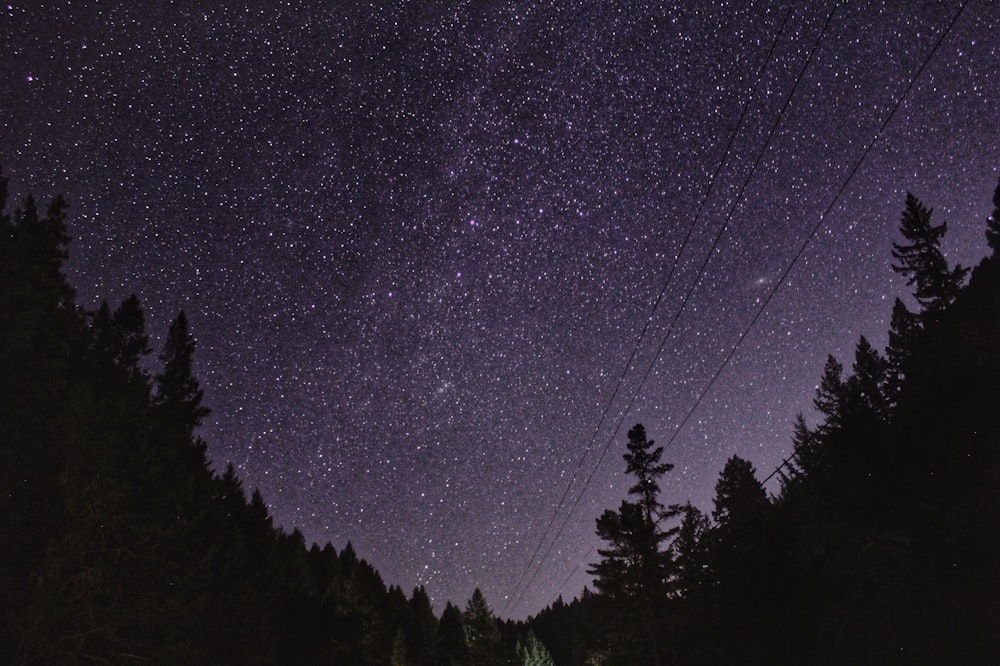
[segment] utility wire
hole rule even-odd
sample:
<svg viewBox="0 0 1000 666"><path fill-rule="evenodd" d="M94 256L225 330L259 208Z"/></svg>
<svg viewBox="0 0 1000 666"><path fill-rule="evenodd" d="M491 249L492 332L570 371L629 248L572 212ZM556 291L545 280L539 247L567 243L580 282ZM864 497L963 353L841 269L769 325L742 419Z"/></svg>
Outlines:
<svg viewBox="0 0 1000 666"><path fill-rule="evenodd" d="M703 211L729 155L745 119L750 104L757 92L764 73L769 65L792 12L793 7L789 6L777 31L766 56L755 76L755 81L747 98L743 103L739 117L728 139L725 150L700 201L699 206L659 292L612 394L605 406L601 416L595 425L590 439L579 460L569 483L566 487L533 554L514 587L514 591L501 614L506 615L516 594L550 532L553 524L581 470L583 463L590 451L615 399L618 395L656 312L669 286L673 280L680 258L687 247ZM515 607L520 601L530 582L513 603ZM607 446L599 459L598 468L606 452ZM592 472L583 489L589 486ZM551 550L551 545L543 558L543 562ZM620 428L620 422L615 432Z"/></svg>
<svg viewBox="0 0 1000 666"><path fill-rule="evenodd" d="M958 10L941 34L926 58L911 78L908 84L896 101L892 109L855 165L831 202L812 229L801 246L790 264L772 289L752 320L742 334L710 381L701 392L695 402L673 434L667 444L672 443L697 408L704 397L711 388L772 299L777 290L784 282L834 207L884 131L923 72L938 50L941 44L953 28L968 4L969 0L964 0ZM761 485L768 481L798 453L795 451L772 471ZM807 442L823 431L821 427L810 435Z"/></svg>
<svg viewBox="0 0 1000 666"><path fill-rule="evenodd" d="M530 586L539 573L541 566L550 553L555 543L561 536L569 520L589 486L594 476L601 465L624 420L645 384L675 325L704 274L710 259L731 219L733 213L739 204L746 189L790 103L830 24L839 5L839 1L828 16L821 31L796 79L792 88L769 133L767 138L725 219L724 223L720 228L706 257L699 269L697 276L685 295L681 305L670 324L660 345L650 362L637 389L621 414L614 430L603 448L596 464L592 469L560 527L538 565L526 588Z"/></svg>
<svg viewBox="0 0 1000 666"><path fill-rule="evenodd" d="M685 235L680 248L676 254L667 276L658 294L630 355L612 393L605 406L601 416L595 425L589 441L576 465L572 478L566 487L528 563L514 587L516 593L544 543L559 512L563 507L569 492L576 480L584 462L611 407L620 390L657 310L674 276L680 258L687 246L723 167L727 160L735 140L741 128L751 101L755 96L764 72L769 64L780 38L783 33L792 11L789 6L767 54L757 73L749 95L743 105L738 119L730 135L722 157L701 200L695 216ZM501 613L506 616L510 600Z"/></svg>
<svg viewBox="0 0 1000 666"><path fill-rule="evenodd" d="M902 94L898 97L892 109L851 170L847 178L799 248L792 261L769 292L763 303L729 352L721 365L707 385L703 388L692 407L675 430L668 443L673 441L698 407L706 394L714 384L771 301L774 295L787 278L825 221L827 217L839 200L878 140L912 89L917 80L937 51L944 39L950 32L970 0L963 0L962 4L948 25L939 37L927 57L912 77Z"/></svg>

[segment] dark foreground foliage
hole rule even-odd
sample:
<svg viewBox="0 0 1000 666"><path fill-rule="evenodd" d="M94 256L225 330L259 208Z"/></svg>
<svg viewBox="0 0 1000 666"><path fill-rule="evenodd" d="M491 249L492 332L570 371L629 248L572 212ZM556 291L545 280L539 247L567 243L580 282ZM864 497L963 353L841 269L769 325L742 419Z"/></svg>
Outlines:
<svg viewBox="0 0 1000 666"><path fill-rule="evenodd" d="M811 428L801 415L793 427L793 453L780 469L780 495L768 498L751 463L734 456L720 474L711 518L687 504L653 512L637 510L649 500L623 503L619 512L607 512L597 522L597 534L609 544L593 571L599 592L567 605L560 600L530 623L561 664L1000 664L1000 289L1000 185L986 229L991 253L973 270L949 266L938 246L946 227L932 223L932 211L908 194L900 226L902 241L893 245L894 267L914 289L913 310L897 299L884 356L862 336L849 370L833 356L828 359L814 401L820 422ZM642 487L642 474L626 453L630 471ZM650 550L661 539L670 546Z"/></svg>
<svg viewBox="0 0 1000 666"><path fill-rule="evenodd" d="M597 590L567 604L560 599L526 623L499 622L478 589L464 610L448 604L438 619L422 587L405 596L351 548L307 546L301 533L277 529L259 492L247 493L231 466L220 474L211 471L197 428L208 413L193 368L195 344L183 311L174 321L154 364L140 301L134 297L89 312L78 306L62 271L68 248L64 203L58 198L42 212L29 196L13 214L0 213L0 507L0 663L93 663L465 665L510 664L879 664L1000 663L1000 257L988 256L973 271L948 265L938 247L945 230L914 196L907 199L893 265L914 288L913 310L897 300L884 355L861 337L849 369L830 356L814 400L820 422L797 421L779 495L768 498L752 464L734 455L720 475L711 516L690 505L663 505L659 485L672 468L640 425L628 432L627 471L636 479L628 500L598 519L601 561L592 568ZM1000 242L1000 186L986 233L994 256ZM6 210L6 182L0 179L0 211Z"/></svg>
<svg viewBox="0 0 1000 666"><path fill-rule="evenodd" d="M173 321L153 373L141 302L134 295L115 307L105 303L92 313L79 307L61 269L69 254L64 203L58 198L42 212L29 196L13 214L0 213L0 476L0 664L62 664L67 663L436 665L502 663L544 649L533 636L511 633L502 641L497 620L478 591L464 613L449 604L440 623L422 586L408 597L397 587L386 587L376 570L348 545L338 553L332 545L307 547L301 532L276 529L260 492L248 493L230 465L220 476L210 469L197 428L208 412L193 367L195 344L183 311ZM6 210L6 181L0 177L0 211Z"/></svg>

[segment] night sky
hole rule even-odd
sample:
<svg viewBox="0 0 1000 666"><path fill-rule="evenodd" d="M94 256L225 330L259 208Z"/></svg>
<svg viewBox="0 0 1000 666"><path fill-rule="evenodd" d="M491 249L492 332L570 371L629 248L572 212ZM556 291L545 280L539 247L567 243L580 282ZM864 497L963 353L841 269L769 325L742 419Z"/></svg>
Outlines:
<svg viewBox="0 0 1000 666"><path fill-rule="evenodd" d="M597 426L689 229L790 5L779 2L377 2L16 2L0 5L0 159L15 196L64 194L70 203L71 278L85 307L138 293L157 349L176 311L185 309L198 342L197 371L213 413L201 431L217 470L231 460L249 488L259 487L279 524L342 549L348 541L394 585L426 585L439 613L448 598L462 606L478 585L496 610L519 618L582 590L595 552L594 517L625 498L624 431L640 421L677 467L664 480L664 502L691 501L709 510L718 472L733 453L749 458L762 479L789 453L792 418L809 407L828 352L849 363L859 334L883 347L893 298L906 289L888 265L905 191L914 191L950 228L943 247L950 260L972 265L985 254L984 223L1000 169L1000 4L971 0L807 249L684 427L676 431L851 171L962 2L845 2L837 10L669 338L662 342L834 6L825 2L795 2L727 159L606 419ZM579 495L580 501L523 597L515 587L546 532L543 554ZM615 439L610 438L661 342L664 346Z"/></svg>

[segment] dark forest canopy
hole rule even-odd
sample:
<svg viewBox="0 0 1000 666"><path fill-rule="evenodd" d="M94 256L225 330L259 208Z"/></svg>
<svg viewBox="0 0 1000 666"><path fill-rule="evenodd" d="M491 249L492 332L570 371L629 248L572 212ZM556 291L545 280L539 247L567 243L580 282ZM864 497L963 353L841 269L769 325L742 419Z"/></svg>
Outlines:
<svg viewBox="0 0 1000 666"><path fill-rule="evenodd" d="M1000 459L1000 258L1000 185L985 230L991 253L973 270L949 266L939 247L946 229L916 197L907 196L893 256L914 297L894 303L888 347L881 352L862 337L850 362L828 358L814 401L820 422L796 421L778 496L768 497L753 465L734 455L720 474L710 515L689 504L666 505L660 492L673 467L640 424L629 431L625 462L635 482L619 509L606 511L597 521L601 560L592 567L596 589L567 604L560 599L526 623L500 621L479 589L462 609L449 603L436 617L426 590L392 587L351 547L307 546L301 532L276 529L261 493L244 489L232 466L213 473L196 429L208 412L192 362L196 349L186 316L178 313L154 362L138 297L85 311L62 273L69 246L65 203L58 198L42 211L29 196L14 212L0 214L0 448L5 464L0 467L0 661L7 663L321 663L374 665L840 663L1000 663ZM6 211L6 182L0 179L0 211Z"/></svg>

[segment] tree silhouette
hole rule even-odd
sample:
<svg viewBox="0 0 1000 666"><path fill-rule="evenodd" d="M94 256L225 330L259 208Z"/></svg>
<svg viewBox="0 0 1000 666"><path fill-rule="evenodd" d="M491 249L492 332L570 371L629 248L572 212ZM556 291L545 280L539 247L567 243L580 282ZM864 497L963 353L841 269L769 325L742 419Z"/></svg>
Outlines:
<svg viewBox="0 0 1000 666"><path fill-rule="evenodd" d="M994 208L993 213L987 221L986 236L988 245L993 252L992 256L996 256L999 249L1000 251L1000 180L998 180L998 184L993 194L992 201Z"/></svg>
<svg viewBox="0 0 1000 666"><path fill-rule="evenodd" d="M476 588L463 613L463 626L467 651L467 663L471 666L497 666L508 663L497 622L497 620L480 589Z"/></svg>
<svg viewBox="0 0 1000 666"><path fill-rule="evenodd" d="M438 623L436 646L436 663L440 666L458 666L464 663L468 650L466 642L462 611L448 601Z"/></svg>
<svg viewBox="0 0 1000 666"><path fill-rule="evenodd" d="M190 335L187 317L182 309L170 326L164 348L160 356L163 367L162 372L156 376L156 401L171 411L174 419L182 424L191 433L211 411L202 405L203 392L193 373L193 360L195 348L194 338Z"/></svg>
<svg viewBox="0 0 1000 666"><path fill-rule="evenodd" d="M960 266L950 269L940 249L940 242L947 230L946 222L936 226L931 223L932 211L924 206L915 196L907 192L904 211L900 221L900 231L907 243L893 243L892 257L897 261L892 266L894 271L907 277L907 286L916 285L914 294L924 311L938 311L952 302L956 296L968 271Z"/></svg>
<svg viewBox="0 0 1000 666"><path fill-rule="evenodd" d="M904 382L910 357L915 343L922 329L919 316L909 311L905 304L897 297L894 302L886 351L886 358L887 362L885 395L890 407L894 408L898 401L900 392Z"/></svg>
<svg viewBox="0 0 1000 666"><path fill-rule="evenodd" d="M657 637L673 576L671 552L663 544L677 532L676 526L664 531L660 523L676 516L679 509L665 510L659 499L659 478L673 467L669 463L660 463L664 447L654 447L654 442L647 439L643 425L637 424L628 433L627 451L624 455L628 471L636 480L628 494L638 497L637 502L623 501L618 512L606 511L597 520L597 535L609 545L597 551L602 559L588 570L595 576L595 585L607 602L607 620L615 629L612 640L622 658L660 663L660 646Z"/></svg>
<svg viewBox="0 0 1000 666"><path fill-rule="evenodd" d="M519 643L517 650L521 666L556 666L556 663L544 644L538 639L534 632L529 630L528 634L522 643Z"/></svg>

